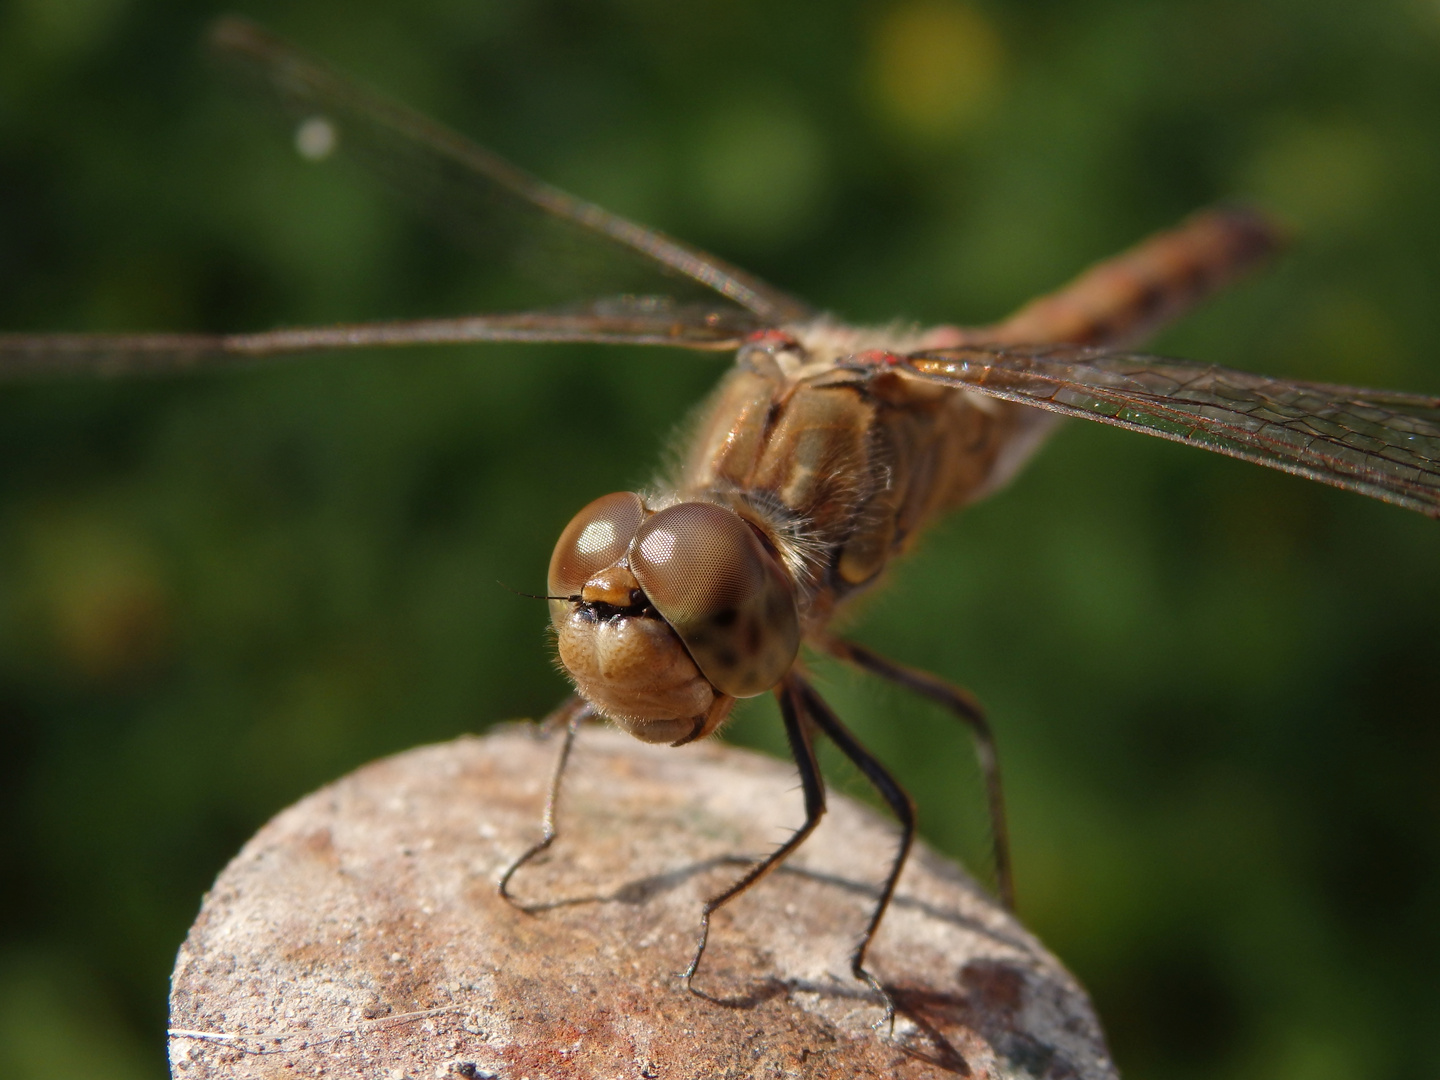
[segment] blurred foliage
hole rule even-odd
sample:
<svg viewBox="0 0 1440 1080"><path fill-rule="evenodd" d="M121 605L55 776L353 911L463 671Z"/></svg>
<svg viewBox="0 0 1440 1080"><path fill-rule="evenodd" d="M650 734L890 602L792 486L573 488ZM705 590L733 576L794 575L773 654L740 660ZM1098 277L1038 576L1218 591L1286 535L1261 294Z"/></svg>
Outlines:
<svg viewBox="0 0 1440 1080"><path fill-rule="evenodd" d="M723 368L723 360L630 350L495 347L331 358L170 380L44 382L0 388L0 1073L19 1078L162 1075L166 975L204 888L249 834L286 803L371 757L546 709L561 696L539 606L496 585L538 590L558 530L592 496L644 483L668 434ZM1160 339L1156 349L1274 373L1440 393L1440 5L1424 0L1349 5L1288 0L834 0L253 2L245 12L335 63L584 195L710 248L853 320L985 321L1203 203L1248 196L1288 217L1301 237L1293 255ZM1432 1026L1440 1012L1440 560L1434 523L1358 497L1127 433L1071 424L1011 490L940 528L855 621L862 641L969 685L991 709L1008 773L1022 914L1091 989L1128 1077L1403 1078L1440 1074ZM195 45L216 7L177 0L6 0L0 7L0 325L7 329L232 329L482 309L505 293L510 268L452 247L382 193L342 172L304 165L213 76ZM913 701L825 666L836 705L918 796L930 839L984 868L983 824L964 734ZM732 737L780 750L773 709L762 701L738 718Z"/></svg>

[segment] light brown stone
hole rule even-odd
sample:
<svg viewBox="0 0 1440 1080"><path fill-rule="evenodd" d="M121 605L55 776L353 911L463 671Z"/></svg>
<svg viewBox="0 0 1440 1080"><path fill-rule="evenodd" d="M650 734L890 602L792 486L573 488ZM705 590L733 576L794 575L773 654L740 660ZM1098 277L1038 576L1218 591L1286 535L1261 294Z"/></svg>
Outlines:
<svg viewBox="0 0 1440 1080"><path fill-rule="evenodd" d="M513 887L532 912L518 911L495 893L499 871L535 838L556 743L514 726L374 762L307 797L267 824L221 874L178 956L171 1002L170 1059L176 1080L297 1077L436 1078L620 1078L1024 1076L1107 1080L1115 1075L1096 1018L1082 990L1054 958L954 865L917 846L870 957L901 1008L893 1039L871 1028L883 1013L875 997L848 973L848 954L864 924L895 842L895 826L848 799L832 795L827 820L786 866L717 915L697 984L711 999L688 994L677 976L694 948L700 902L739 875L737 858L769 851L802 817L794 767L714 742L681 748L647 746L610 730L582 730L561 804L561 836L549 853L519 872Z"/></svg>

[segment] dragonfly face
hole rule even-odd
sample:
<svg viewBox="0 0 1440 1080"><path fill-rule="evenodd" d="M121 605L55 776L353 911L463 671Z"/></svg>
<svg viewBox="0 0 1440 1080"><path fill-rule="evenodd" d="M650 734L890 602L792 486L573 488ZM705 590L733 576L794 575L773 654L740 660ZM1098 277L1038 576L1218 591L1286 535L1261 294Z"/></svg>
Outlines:
<svg viewBox="0 0 1440 1080"><path fill-rule="evenodd" d="M794 583L762 542L758 531L733 511L712 503L684 502L651 512L636 493L616 493L593 501L571 520L553 551L549 574L551 616L562 661L582 697L635 736L647 742L683 743L709 735L725 719L736 699L755 696L775 687L793 663L801 641Z"/></svg>

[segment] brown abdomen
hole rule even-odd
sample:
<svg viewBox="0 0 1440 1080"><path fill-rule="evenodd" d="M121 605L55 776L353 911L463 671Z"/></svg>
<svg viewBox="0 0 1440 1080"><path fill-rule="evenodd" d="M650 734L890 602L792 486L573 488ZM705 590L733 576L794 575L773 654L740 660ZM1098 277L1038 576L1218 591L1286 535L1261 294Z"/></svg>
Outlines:
<svg viewBox="0 0 1440 1080"><path fill-rule="evenodd" d="M1118 256L1095 265L1060 290L1030 302L1001 323L972 333L970 340L1012 345L1061 343L1119 346L1137 343L1283 247L1284 234L1271 220L1244 208L1214 208L1194 214L1177 227L1155 235Z"/></svg>

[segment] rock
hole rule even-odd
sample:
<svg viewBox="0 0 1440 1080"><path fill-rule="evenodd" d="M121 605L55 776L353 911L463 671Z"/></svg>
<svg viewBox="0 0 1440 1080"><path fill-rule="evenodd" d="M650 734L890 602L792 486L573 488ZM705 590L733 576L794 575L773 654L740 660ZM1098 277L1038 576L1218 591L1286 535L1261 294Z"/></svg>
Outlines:
<svg viewBox="0 0 1440 1080"><path fill-rule="evenodd" d="M701 902L738 877L745 859L772 849L803 816L794 767L712 742L680 748L650 746L608 729L581 731L560 804L560 839L513 880L525 912L496 895L500 871L538 836L546 785L558 741L512 726L374 762L305 798L265 826L219 876L177 958L171 1000L170 1061L176 1079L302 1077L443 1078L1000 1077L1111 1079L1115 1074L1095 1015L1082 989L1057 961L959 869L918 844L870 954L870 964L900 1005L894 1035L871 1028L883 1013L877 997L849 975L848 956L865 923L896 841L895 825L835 794L823 825L786 865L716 915L695 996L677 978L694 949Z"/></svg>

